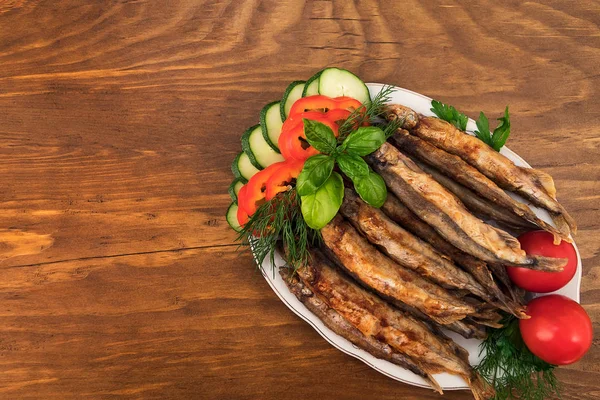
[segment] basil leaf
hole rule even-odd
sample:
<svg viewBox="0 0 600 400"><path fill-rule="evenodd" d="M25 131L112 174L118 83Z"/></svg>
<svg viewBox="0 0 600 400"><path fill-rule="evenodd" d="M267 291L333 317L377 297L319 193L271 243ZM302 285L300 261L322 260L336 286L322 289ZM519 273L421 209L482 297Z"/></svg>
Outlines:
<svg viewBox="0 0 600 400"><path fill-rule="evenodd" d="M337 158L337 162L340 168L344 174L353 180L356 178L367 175L369 172L369 168L367 164L360 156L351 154L340 154Z"/></svg>
<svg viewBox="0 0 600 400"><path fill-rule="evenodd" d="M492 146L496 151L500 151L506 142L510 134L510 119L508 105L505 110L505 115L497 120L500 122L496 128L493 133L492 142Z"/></svg>
<svg viewBox="0 0 600 400"><path fill-rule="evenodd" d="M385 142L386 138L384 133L379 127L360 127L355 132L350 134L344 141L342 144L349 153L355 154L361 156L365 156L375 151Z"/></svg>
<svg viewBox="0 0 600 400"><path fill-rule="evenodd" d="M368 175L357 178L353 180L355 190L366 203L377 208L381 207L385 202L387 198L387 189L383 178L372 170Z"/></svg>
<svg viewBox="0 0 600 400"><path fill-rule="evenodd" d="M488 119L483 112L480 112L480 115L476 123L478 130L473 131L477 137L485 143L493 147L492 137L489 128L489 123Z"/></svg>
<svg viewBox="0 0 600 400"><path fill-rule="evenodd" d="M326 125L320 122L306 119L303 119L305 136L309 144L322 153L330 154L336 148L337 140L332 130Z"/></svg>
<svg viewBox="0 0 600 400"><path fill-rule="evenodd" d="M318 188L321 187L330 176L334 166L334 159L328 155L318 154L307 159L297 179L296 186L297 193L301 196L309 195L317 191Z"/></svg>
<svg viewBox="0 0 600 400"><path fill-rule="evenodd" d="M342 178L337 172L333 172L327 180L315 193L300 197L301 201L301 211L306 224L313 229L321 229L333 219L341 206L344 195L344 187Z"/></svg>

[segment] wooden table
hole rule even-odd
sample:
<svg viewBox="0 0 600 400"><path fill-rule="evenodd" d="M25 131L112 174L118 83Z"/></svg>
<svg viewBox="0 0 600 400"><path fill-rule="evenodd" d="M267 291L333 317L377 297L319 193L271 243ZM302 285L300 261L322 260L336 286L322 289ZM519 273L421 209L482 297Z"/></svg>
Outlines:
<svg viewBox="0 0 600 400"><path fill-rule="evenodd" d="M289 81L307 78L325 65L351 68L366 81L391 83L443 100L476 117L481 109L495 117L510 103L513 131L508 145L535 166L554 175L561 201L580 223L577 241L583 260L582 301L600 335L600 28L600 5L593 1L476 1L465 7L455 0L390 2L360 1L150 1L0 0L0 389L1 399L365 399L440 399L430 391L397 383L333 348L278 300L257 271L249 254L241 254L224 219L232 158L240 151L240 134L257 120L262 105L279 98ZM584 360L558 372L565 385L565 399L591 399L600 396L600 349L597 342ZM447 392L443 399L469 399L468 392Z"/></svg>

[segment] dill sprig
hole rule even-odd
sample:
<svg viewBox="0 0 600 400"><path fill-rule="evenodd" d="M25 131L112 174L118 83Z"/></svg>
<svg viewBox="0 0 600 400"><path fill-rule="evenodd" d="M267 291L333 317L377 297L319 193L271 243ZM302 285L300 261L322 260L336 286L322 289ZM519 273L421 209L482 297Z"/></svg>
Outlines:
<svg viewBox="0 0 600 400"><path fill-rule="evenodd" d="M547 363L531 353L524 343L520 333L518 319L508 314L502 321L503 328L497 329L489 329L488 337L480 346L480 354L486 353L483 359L476 369L496 390L495 400L519 399L524 400L542 400L551 398L555 396L560 398L561 385L554 374L555 366Z"/></svg>
<svg viewBox="0 0 600 400"><path fill-rule="evenodd" d="M240 232L237 239L243 245L251 245L251 246L259 266L268 255L272 264L275 268L275 253L279 241L282 240L286 253L286 260L289 266L295 270L307 264L310 259L309 249L321 240L320 232L308 227L302 215L298 196L294 187L286 192L280 193L269 201L261 205L244 226Z"/></svg>
<svg viewBox="0 0 600 400"><path fill-rule="evenodd" d="M350 133L354 131L365 122L371 122L378 116L382 114L384 106L390 101L391 95L396 89L392 86L384 85L379 93L368 103L363 103L363 106L353 111L350 115L340 126L338 130L339 134L337 139L340 144Z"/></svg>
<svg viewBox="0 0 600 400"><path fill-rule="evenodd" d="M397 130L401 128L404 123L405 119L405 118L400 119L398 118L388 122L384 127L383 131L386 138L387 139L388 139L397 132Z"/></svg>

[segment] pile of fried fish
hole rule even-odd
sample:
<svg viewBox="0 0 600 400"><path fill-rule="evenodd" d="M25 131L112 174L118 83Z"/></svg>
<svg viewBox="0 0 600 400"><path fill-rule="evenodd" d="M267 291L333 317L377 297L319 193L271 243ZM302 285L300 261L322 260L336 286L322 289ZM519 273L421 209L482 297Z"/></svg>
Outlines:
<svg viewBox="0 0 600 400"><path fill-rule="evenodd" d="M468 383L476 400L493 396L493 390L470 366L467 351L450 339L441 328L453 331L467 338L486 338L486 327L499 328L503 312L525 319L524 293L511 284L504 266L509 265L547 271L561 271L567 260L525 254L515 236L527 230L542 229L554 235L555 241L568 240L576 228L575 222L558 202L552 178L541 171L520 167L478 139L437 118L423 116L402 105L387 105L384 115L388 121L399 119L403 123L395 134L375 152L366 158L370 166L384 178L389 190L387 201L381 209L370 207L350 188L346 188L341 212L322 230L323 246L311 250L311 261L295 273L283 267L280 272L289 288L301 302L333 331L375 356L403 367L426 379L437 392L443 391L432 375L443 372L460 376ZM533 205L546 209L552 217L554 226L542 220L524 203L516 200L508 192L518 195Z"/></svg>

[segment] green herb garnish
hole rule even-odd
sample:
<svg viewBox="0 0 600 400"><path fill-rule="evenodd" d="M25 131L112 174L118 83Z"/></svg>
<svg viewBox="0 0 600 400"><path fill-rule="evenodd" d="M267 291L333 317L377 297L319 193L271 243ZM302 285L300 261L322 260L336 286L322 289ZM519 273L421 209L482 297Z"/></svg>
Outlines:
<svg viewBox="0 0 600 400"><path fill-rule="evenodd" d="M382 89L370 102L363 104L363 106L354 111L340 126L338 130L339 134L337 139L342 142L349 134L356 130L356 126L360 126L365 122L372 122L373 119L381 115L385 106L391 99L391 95L396 89L392 86L384 85Z"/></svg>
<svg viewBox="0 0 600 400"><path fill-rule="evenodd" d="M337 172L333 171L335 164L354 184L354 188L363 200L374 207L381 207L387 198L387 189L384 181L379 175L372 171L362 157L367 155L378 149L386 140L385 132L377 127L360 127L340 141L329 127L319 122L304 119L305 133L308 143L322 153L308 158L297 180L297 191L301 198L303 216L308 226L314 229L319 229L325 226L337 213L341 205L344 194L344 187L342 178Z"/></svg>
<svg viewBox="0 0 600 400"><path fill-rule="evenodd" d="M480 112L480 116L476 122L478 129L474 132L477 137L493 148L498 152L504 146L510 134L510 119L508 105L505 110L504 117L498 118L499 123L492 133L490 132L488 119L483 112Z"/></svg>
<svg viewBox="0 0 600 400"><path fill-rule="evenodd" d="M322 153L306 159L303 169L296 182L296 186L261 205L244 226L239 234L238 239L243 244L251 244L256 258L260 265L268 255L273 265L277 245L281 240L286 250L286 258L289 265L296 269L306 264L310 258L309 248L321 240L319 229L326 225L337 213L343 201L344 187L342 176L334 170L336 163L344 174L352 180L358 193L367 203L379 207L384 203L387 196L387 190L382 178L371 170L362 158L379 148L392 133L401 125L403 121L392 121L383 132L379 127L361 127L366 121L371 122L382 113L384 105L390 100L390 95L395 89L390 86L384 86L378 95L372 100L353 112L339 127L337 139L329 127L316 121L303 120L307 142Z"/></svg>
<svg viewBox="0 0 600 400"><path fill-rule="evenodd" d="M495 150L498 151L504 146L510 134L510 120L509 111L507 106L503 117L498 118L499 123L492 133L490 132L488 119L482 111L476 123L478 129L474 131L476 136ZM462 131L466 130L468 119L466 115L461 113L452 106L440 102L433 99L431 103L432 106L431 110L437 117L450 123Z"/></svg>
<svg viewBox="0 0 600 400"><path fill-rule="evenodd" d="M543 400L555 396L560 397L560 384L554 374L554 365L549 364L532 354L524 343L520 333L518 319L509 315L502 320L503 328L488 330L488 338L484 340L480 346L480 355L485 352L485 356L476 369L496 390L495 400L519 399L524 400Z"/></svg>
<svg viewBox="0 0 600 400"><path fill-rule="evenodd" d="M272 265L275 265L275 250L280 239L286 248L286 256L288 264L295 269L305 265L310 260L309 247L317 244L321 239L320 232L310 228L304 220L296 190L280 193L271 200L261 205L244 226L238 236L237 240L246 245L251 244L259 266L268 255ZM255 238L251 239L253 234Z"/></svg>
<svg viewBox="0 0 600 400"><path fill-rule="evenodd" d="M435 100L432 100L431 104L432 106L431 111L439 118L448 122L452 124L460 130L465 131L467 126L468 118L465 114L460 113L457 109L452 106L445 104Z"/></svg>

